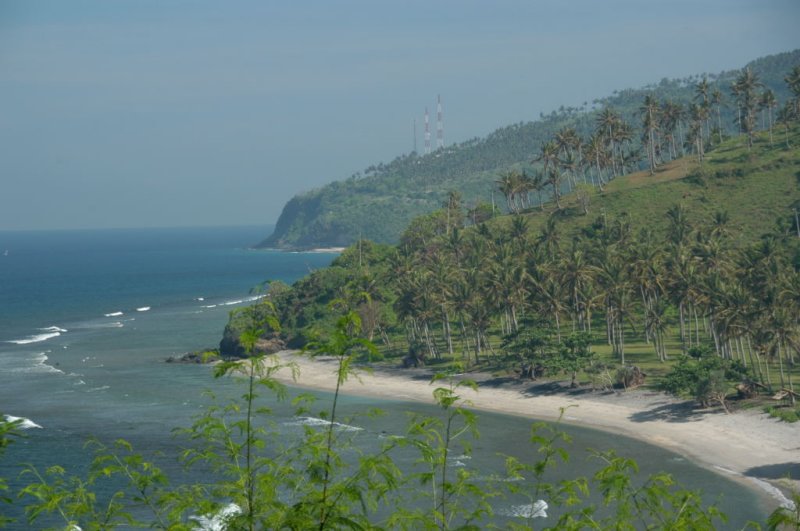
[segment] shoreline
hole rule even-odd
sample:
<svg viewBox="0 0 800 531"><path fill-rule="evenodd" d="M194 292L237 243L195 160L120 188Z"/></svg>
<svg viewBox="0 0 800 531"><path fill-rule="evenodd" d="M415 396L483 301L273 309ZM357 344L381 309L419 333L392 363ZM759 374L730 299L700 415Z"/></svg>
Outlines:
<svg viewBox="0 0 800 531"><path fill-rule="evenodd" d="M689 459L695 464L749 487L773 508L790 503L786 493L800 488L800 423L790 424L776 420L756 409L738 411L729 415L714 409L704 410L695 409L691 401L680 400L660 392L640 390L622 392L596 391L586 388L571 389L559 383L494 377L480 373L463 376L478 383L477 393L466 387L457 392L473 409L516 416L532 420L555 421L599 430L628 437L669 450ZM358 368L358 378L349 378L340 393L400 401L433 403L431 379L432 373L429 369ZM273 377L291 386L324 391L335 391L336 359L321 357L311 359L294 351L282 351L275 355L281 364L292 363L300 370L296 381L288 369L280 369Z"/></svg>

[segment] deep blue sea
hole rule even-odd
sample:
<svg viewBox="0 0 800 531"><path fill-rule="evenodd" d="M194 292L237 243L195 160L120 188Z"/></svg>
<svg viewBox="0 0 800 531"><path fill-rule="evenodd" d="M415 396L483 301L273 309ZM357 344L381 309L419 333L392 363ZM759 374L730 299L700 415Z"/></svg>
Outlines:
<svg viewBox="0 0 800 531"><path fill-rule="evenodd" d="M295 253L248 249L270 232L266 227L225 228L0 232L0 413L28 419L39 427L25 430L26 437L14 443L0 462L0 475L14 479L23 462L42 467L58 463L78 472L85 469L91 455L83 446L91 436L110 441L123 437L144 453L159 451L169 460L179 447L172 434L173 428L188 426L207 404L204 392L211 389L226 397L242 393L231 379L215 380L206 366L163 363L167 357L218 345L229 312L252 302L251 288L267 280L294 281L312 270L328 265L335 254ZM746 519L764 520L765 510L754 492L665 450L602 432L568 427L575 449L615 450L638 460L644 472L667 470L689 487L704 490L708 499L719 500L732 520L730 529L738 529ZM532 458L536 449L527 445L531 421L514 417L480 413L481 435L471 459L460 459L458 466L475 467L487 476L502 471L502 453ZM389 413L377 420L356 419L360 443L370 445L386 434L402 433L408 411L436 412L421 405L350 397L342 405L345 415L377 405ZM586 474L586 458L578 452L563 474ZM286 427L294 425L289 408L275 410ZM514 510L515 500L497 501L500 514ZM21 521L11 529L29 529ZM329 397L319 394L323 405Z"/></svg>

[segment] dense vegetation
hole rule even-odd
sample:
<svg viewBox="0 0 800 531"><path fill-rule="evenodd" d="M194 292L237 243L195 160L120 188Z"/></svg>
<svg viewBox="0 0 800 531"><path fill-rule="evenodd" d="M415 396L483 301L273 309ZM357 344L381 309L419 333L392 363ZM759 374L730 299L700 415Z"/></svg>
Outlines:
<svg viewBox="0 0 800 531"><path fill-rule="evenodd" d="M396 248L361 240L332 263L290 287L274 283L268 291L290 346L300 346L331 329L335 312L355 311L360 315L364 337L382 341L384 355L402 357L407 364L459 362L467 367L514 369L531 375L569 373L574 383L579 375L601 385L641 383L641 370L664 380L665 390L695 396L702 405L715 402L727 408L726 399L737 383L741 396L776 395L795 404L800 304L800 236L797 211L800 207L800 157L797 118L799 66L784 75L793 96L782 105L779 132L769 118L758 124L759 98L753 97L761 82L749 69L733 78L741 116L738 135L730 139L704 122L704 80L698 84L692 132L678 145L665 117L668 106L645 97L640 114L645 147L649 152L649 169L623 176L625 149L613 141L615 129L624 123L617 117L599 120L594 134L605 149L602 167L577 171L573 162L576 133L561 130L543 144L539 157L554 191L563 179L575 192L547 203L532 201L531 179L521 172L502 173L495 182L506 198L512 215L479 220L465 207L459 193L451 191L442 208L411 222ZM692 375L693 381L669 380L674 367Z"/></svg>
<svg viewBox="0 0 800 531"><path fill-rule="evenodd" d="M561 108L532 122L521 122L498 130L483 139L476 138L424 155L412 153L401 156L390 162L373 165L349 178L294 197L284 208L273 234L261 245L271 247L317 247L349 245L361 237L380 243L395 243L412 219L440 208L452 190L458 190L466 208L482 212L500 202L500 193L493 201L494 179L510 172L524 173L539 183L542 199L546 200L553 192L568 188L570 178L559 179L556 187L546 185L551 178L548 160L537 157L540 146L554 139L557 150L567 150L565 131L580 139L582 147L570 144L570 175L591 174L594 180L645 168L650 164L657 139L660 151L654 157L673 158L695 145L699 123L707 143L716 144L720 136L735 134L744 125L751 128L769 121L774 125L777 118L777 103L787 101L792 94L783 79L792 67L800 62L800 50L757 59L744 68L761 84L754 93L744 92L758 98L755 112L740 117L743 92L734 87L742 71L732 71L673 80L666 79L640 89L630 89L575 107ZM646 98L666 111L657 121L650 115L652 135L642 135L637 129L643 118L641 108Z"/></svg>
<svg viewBox="0 0 800 531"><path fill-rule="evenodd" d="M513 214L497 217L492 209L466 208L461 190L446 193L437 209L410 222L396 247L360 239L329 266L291 285L269 283L265 299L232 314L227 345L240 360L219 363L216 375L238 377L247 388L241 401L209 408L179 435L186 448L179 460L209 473L202 483L173 484L157 465L124 442L96 442L97 454L87 476L76 476L58 466L43 470L26 466L21 487L0 477L0 507L21 502L29 524L74 530L128 526L194 530L198 524L235 529L476 529L494 525L522 529L713 529L725 524L724 516L665 474L638 479L636 463L613 454L596 454L600 467L585 477L550 480L544 472L568 457L563 436L555 427L535 424L529 441L537 451L533 463L509 458L504 476L486 479L452 465L451 452L470 453L470 438L477 436L477 419L459 397L459 388L473 384L448 378L447 373L475 369L517 370L521 377L566 376L572 384L639 386L645 373L658 375L660 388L727 409L734 383L743 397L767 393L794 412L800 338L800 65L783 74L789 94L782 105L765 90L755 70L745 69L731 78L737 108L736 135L711 125L715 101L704 78L696 83L685 136L670 115L670 104L648 93L639 104L637 129L609 107L596 116L590 131L597 149L592 152L577 129L559 128L540 145L537 174L513 167L491 179ZM441 410L438 416L412 418L403 437L386 437L377 453L364 454L342 429L336 400L361 360L376 360L395 355L405 363L437 365L433 395ZM270 425L269 404L259 392L286 394L275 375L278 361L256 353L266 342L279 339L338 361L336 393L319 426L308 426L299 440L286 440ZM525 510L497 525L491 500L500 495L526 499ZM766 523L767 529L800 529L800 497L795 496L795 510L777 509ZM0 421L0 453L20 435L18 422ZM540 527L535 518L543 498L557 515ZM394 458L401 452L412 452L414 468L400 471ZM303 395L295 403L299 415L316 406ZM537 195L547 185L552 190L550 201ZM0 512L0 526L18 524ZM629 173L639 166L638 153L646 163L644 171Z"/></svg>

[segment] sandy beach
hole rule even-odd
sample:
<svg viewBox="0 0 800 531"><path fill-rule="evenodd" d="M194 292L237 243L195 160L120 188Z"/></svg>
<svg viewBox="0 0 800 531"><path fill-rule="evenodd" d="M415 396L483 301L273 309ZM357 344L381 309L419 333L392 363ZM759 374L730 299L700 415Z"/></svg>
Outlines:
<svg viewBox="0 0 800 531"><path fill-rule="evenodd" d="M476 409L510 414L540 420L557 420L565 407L562 422L603 430L638 439L676 452L698 464L744 483L774 500L776 505L788 503L783 493L800 488L800 423L789 424L771 418L758 409L738 411L729 415L717 409L699 410L689 401L682 401L662 393L640 390L623 392L595 391L583 388L572 390L558 383L492 377L485 374L471 374L467 376L478 383L478 392L462 386L459 394ZM359 371L359 377L349 379L343 389L344 393L398 400L432 403L431 370L385 368ZM299 368L300 376L293 383L290 369L282 369L276 374L279 379L300 387L331 391L335 389L336 360L329 358L311 358L289 351L278 353L281 363L293 362Z"/></svg>

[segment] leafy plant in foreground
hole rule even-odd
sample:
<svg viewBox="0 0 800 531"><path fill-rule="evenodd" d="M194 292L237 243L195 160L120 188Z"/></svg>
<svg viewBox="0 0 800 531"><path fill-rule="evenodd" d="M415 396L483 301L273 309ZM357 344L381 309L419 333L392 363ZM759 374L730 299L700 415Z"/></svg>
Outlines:
<svg viewBox="0 0 800 531"><path fill-rule="evenodd" d="M453 375L435 375L433 396L440 407L440 415L414 417L404 437L387 437L374 453L361 450L340 422L338 397L345 383L357 374L353 361L372 347L357 335L360 330L357 314L349 313L339 319L336 334L313 345L312 355L332 356L336 362L337 391L322 418L324 427L306 426L301 436L288 438L270 423L271 409L257 392L262 389L281 399L287 391L276 379L276 372L288 368L277 357L261 356L216 366L216 376L233 375L247 387L241 399L221 407L212 406L189 428L180 432L188 446L181 458L189 468L200 467L208 481L172 486L159 467L137 454L122 440L110 446L95 443L97 454L87 479L69 475L62 467L52 467L42 473L29 466L24 476L34 479L17 494L25 499L30 525L51 525L55 518L63 529L111 529L121 527L146 527L175 530L196 529L201 521L218 529L471 529L496 527L492 502L505 494L528 500L532 509L541 500L559 513L551 529L712 529L725 519L715 507L704 508L700 494L680 488L668 474L657 474L643 481L634 478L639 469L633 461L608 453L595 453L604 466L589 479L582 477L550 482L544 473L566 459L568 438L554 425L535 424L530 440L539 457L532 462L506 457L506 477L487 480L468 468L454 466L453 454L471 455L470 438L478 437L477 418L460 392L477 388L472 381L457 381ZM523 511L502 521L505 528L535 529L535 513ZM788 510L779 510L770 519L771 530L798 524L798 515ZM402 472L396 464L397 451L413 452L416 466ZM307 414L311 399L303 394L293 402L298 414ZM7 444L13 425L0 422L0 441ZM251 348L258 336L255 329L244 344ZM590 490L599 493L601 505L591 502ZM420 492L427 503L417 506Z"/></svg>

